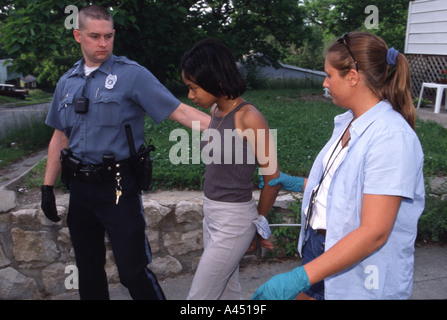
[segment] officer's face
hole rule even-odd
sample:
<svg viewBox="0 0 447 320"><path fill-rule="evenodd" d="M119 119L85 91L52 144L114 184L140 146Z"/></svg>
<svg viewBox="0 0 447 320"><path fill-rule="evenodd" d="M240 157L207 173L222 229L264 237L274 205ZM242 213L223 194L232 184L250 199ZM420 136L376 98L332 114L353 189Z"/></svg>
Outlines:
<svg viewBox="0 0 447 320"><path fill-rule="evenodd" d="M113 24L111 21L86 18L83 29L74 31L75 40L80 43L84 58L88 67L96 67L100 65L108 59L112 55L115 30L113 28Z"/></svg>
<svg viewBox="0 0 447 320"><path fill-rule="evenodd" d="M202 108L207 109L217 102L218 99L213 95L206 91L204 89L193 82L187 79L182 72L182 78L185 84L189 89L188 98L193 101L196 105Z"/></svg>

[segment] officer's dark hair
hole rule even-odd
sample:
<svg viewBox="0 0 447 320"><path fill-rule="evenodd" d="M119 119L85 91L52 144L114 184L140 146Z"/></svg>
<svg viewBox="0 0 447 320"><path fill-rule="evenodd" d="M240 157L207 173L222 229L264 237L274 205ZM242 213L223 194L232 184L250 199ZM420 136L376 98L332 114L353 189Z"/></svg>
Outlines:
<svg viewBox="0 0 447 320"><path fill-rule="evenodd" d="M79 11L78 20L78 27L81 31L84 27L85 19L89 18L97 20L104 20L112 22L113 25L114 23L113 19L109 11L105 8L101 6L95 5L90 5L88 6L83 8Z"/></svg>
<svg viewBox="0 0 447 320"><path fill-rule="evenodd" d="M196 44L191 50L185 53L181 62L182 71L185 78L199 86L206 91L216 97L227 97L230 99L234 99L242 95L246 89L246 85L244 80L238 70L235 59L231 51L223 44L217 40L209 39L205 39Z"/></svg>

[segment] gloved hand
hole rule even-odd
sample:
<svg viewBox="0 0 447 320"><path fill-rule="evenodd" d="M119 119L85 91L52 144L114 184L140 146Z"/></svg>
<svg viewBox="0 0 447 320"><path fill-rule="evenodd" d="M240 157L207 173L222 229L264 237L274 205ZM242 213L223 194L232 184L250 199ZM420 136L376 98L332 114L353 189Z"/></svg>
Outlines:
<svg viewBox="0 0 447 320"><path fill-rule="evenodd" d="M278 178L270 180L268 184L268 185L272 187L278 185L276 184L280 184L282 185L282 189L289 191L299 192L303 192L304 183L305 179L301 177L297 177L288 175L282 172L280 172L280 176ZM264 176L260 176L260 181L259 188L263 188L265 184L263 177Z"/></svg>
<svg viewBox="0 0 447 320"><path fill-rule="evenodd" d="M57 222L61 220L59 216L57 211L55 198L53 190L53 186L44 185L42 186L41 187L42 196L41 203L41 207L46 217L50 220L54 222Z"/></svg>
<svg viewBox="0 0 447 320"><path fill-rule="evenodd" d="M308 290L311 287L307 274L302 266L296 268L289 272L280 274L274 276L268 281L259 287L251 299L254 300L291 300L295 299L300 292Z"/></svg>

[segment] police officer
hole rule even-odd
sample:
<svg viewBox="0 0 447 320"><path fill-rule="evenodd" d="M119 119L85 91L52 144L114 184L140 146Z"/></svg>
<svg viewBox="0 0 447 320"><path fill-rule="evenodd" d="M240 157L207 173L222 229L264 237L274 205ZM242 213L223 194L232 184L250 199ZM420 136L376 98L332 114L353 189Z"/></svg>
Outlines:
<svg viewBox="0 0 447 320"><path fill-rule="evenodd" d="M146 69L135 62L112 54L115 31L110 13L103 7L93 5L80 10L78 18L78 29L74 30L74 38L81 46L83 57L59 80L46 121L55 131L49 146L45 179L42 188L42 208L47 218L55 222L60 220L57 214L53 187L61 170L60 153L68 148L71 152L71 157L78 162L70 184L70 201L67 220L79 274L79 291L81 299L109 299L107 280L104 268L105 260L104 236L106 232L111 243L121 282L128 290L133 299L166 299L155 276L147 267L151 260L150 247L145 234L145 223L141 201L141 193L135 176L129 168L130 147L125 130L126 125L130 125L136 150L144 143L143 127L146 112L157 124L168 118L191 128L193 121L200 121L202 131L208 127L209 116L180 102ZM110 173L103 166L104 159L108 159Z"/></svg>

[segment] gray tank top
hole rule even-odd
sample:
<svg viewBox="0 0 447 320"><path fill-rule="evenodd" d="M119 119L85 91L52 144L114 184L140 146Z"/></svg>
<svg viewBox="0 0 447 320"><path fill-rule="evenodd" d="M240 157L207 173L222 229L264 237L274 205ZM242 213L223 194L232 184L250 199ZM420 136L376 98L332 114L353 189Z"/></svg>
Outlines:
<svg viewBox="0 0 447 320"><path fill-rule="evenodd" d="M207 141L201 141L202 156L206 164L206 169L204 177L204 195L211 200L227 202L246 202L251 200L253 196L253 176L258 164L253 150L247 140L240 137L236 130L234 118L235 113L250 102L243 102L223 118L214 115L210 123L209 129L216 129ZM253 130L248 130L244 134L256 134Z"/></svg>

